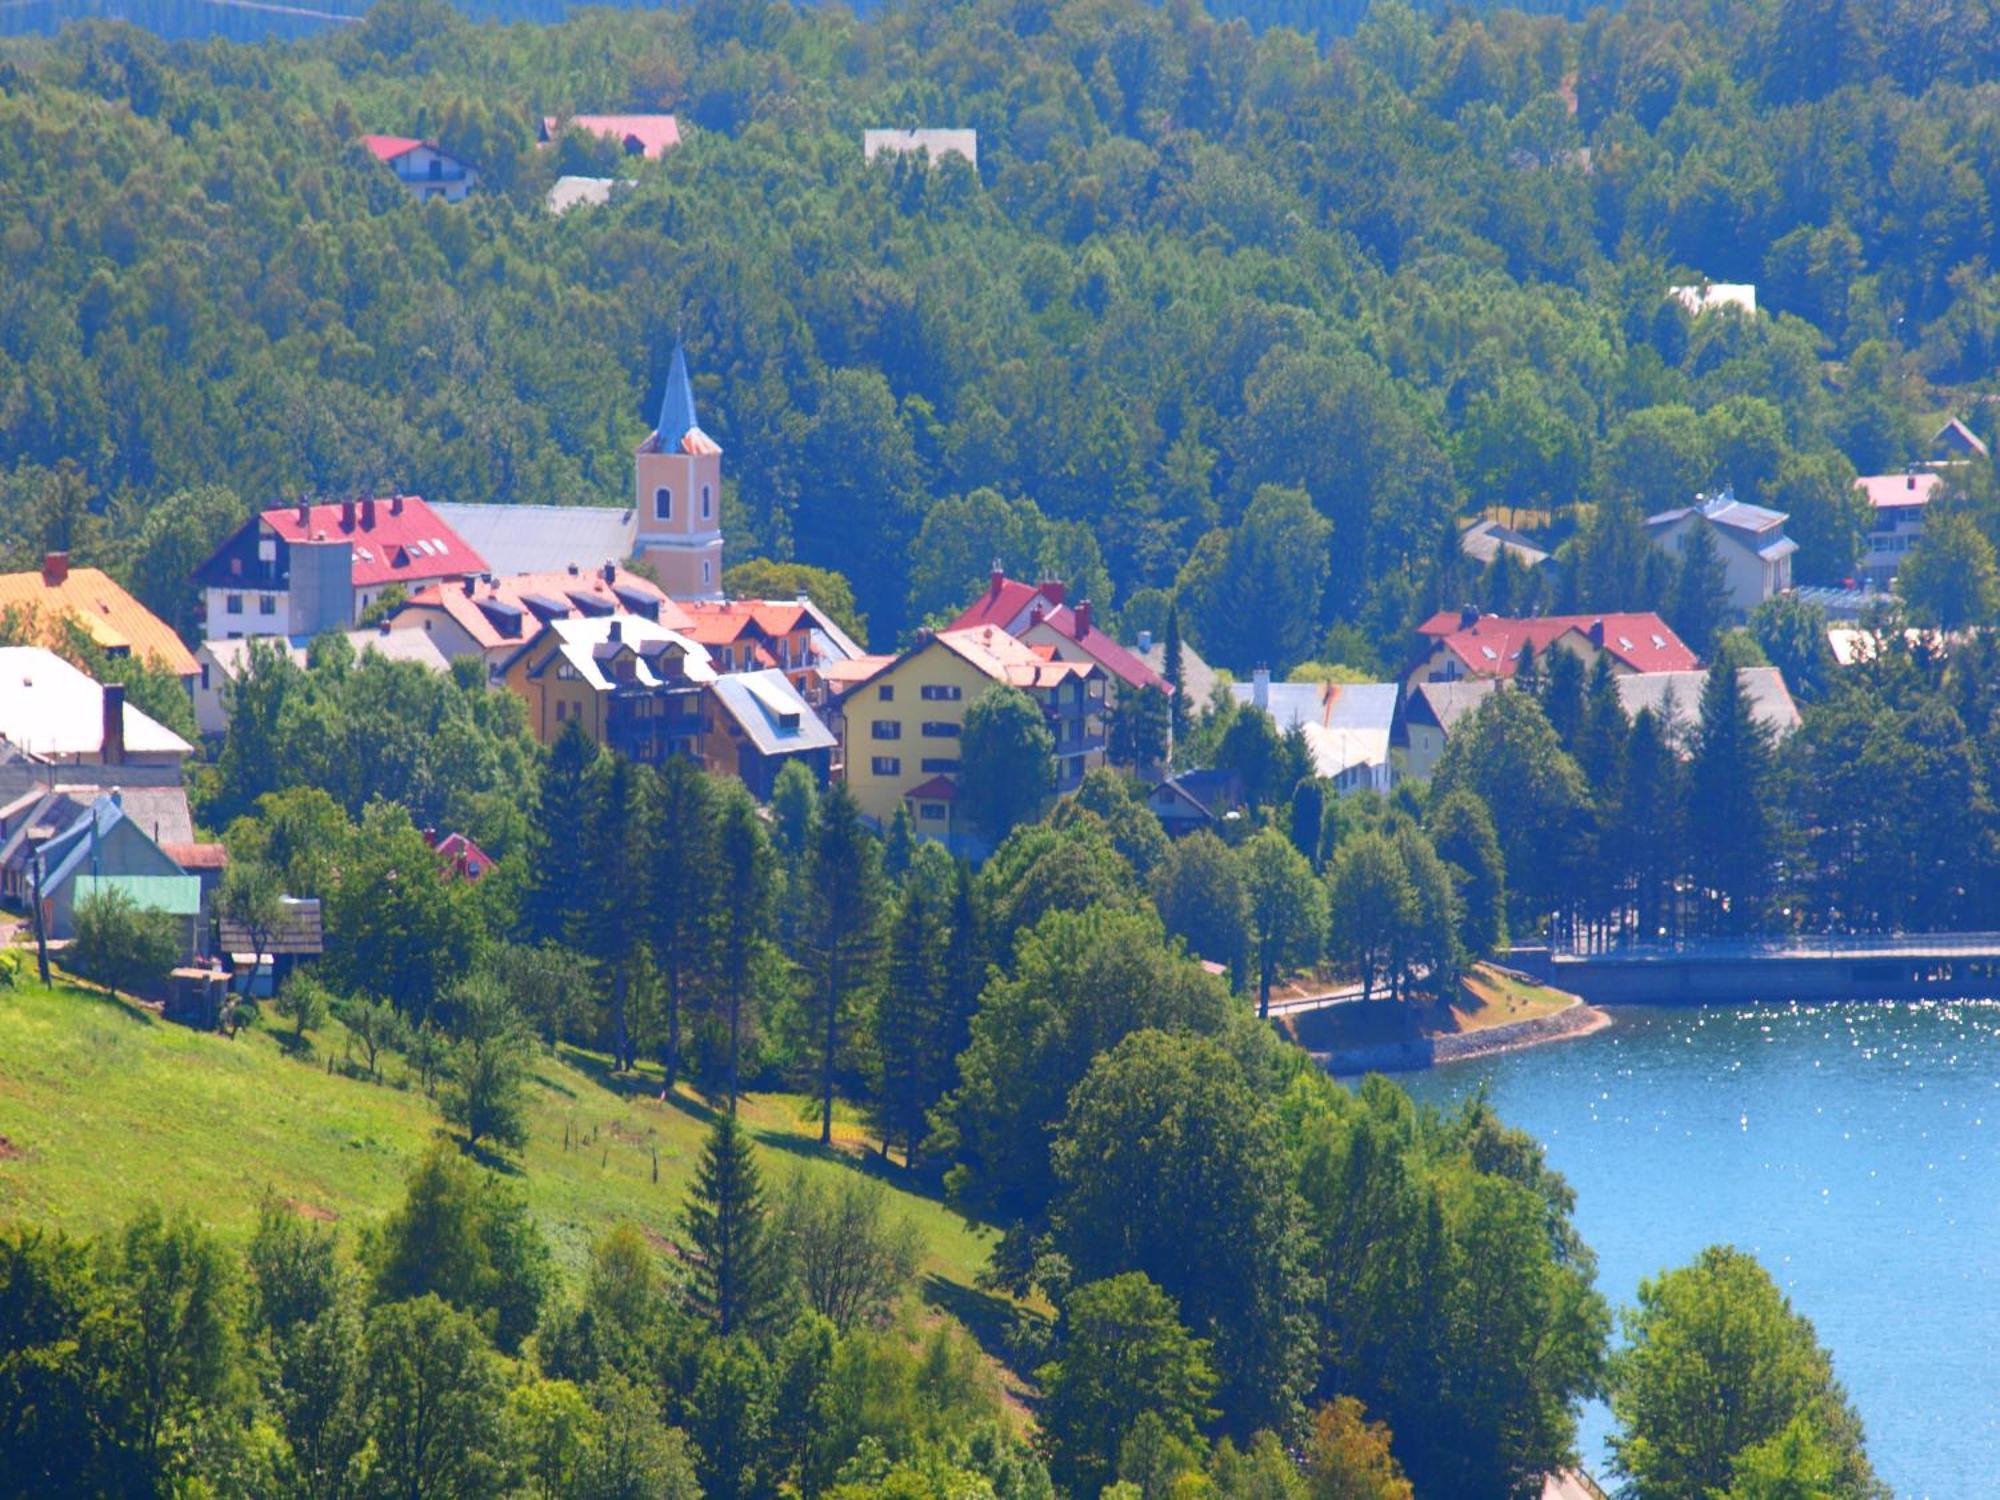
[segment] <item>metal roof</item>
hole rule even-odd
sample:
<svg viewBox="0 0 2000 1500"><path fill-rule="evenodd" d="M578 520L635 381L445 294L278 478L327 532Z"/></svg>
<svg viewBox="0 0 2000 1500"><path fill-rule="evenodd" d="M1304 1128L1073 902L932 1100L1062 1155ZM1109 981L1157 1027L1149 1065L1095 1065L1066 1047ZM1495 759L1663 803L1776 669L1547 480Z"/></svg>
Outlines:
<svg viewBox="0 0 2000 1500"><path fill-rule="evenodd" d="M716 699L759 751L766 756L833 748L837 740L780 670L766 669L761 671L719 676L711 686Z"/></svg>
<svg viewBox="0 0 2000 1500"><path fill-rule="evenodd" d="M614 507L437 503L431 510L485 559L485 571L497 575L563 573L573 566L580 571L596 570L608 561L623 564L636 550L637 522L634 510Z"/></svg>
<svg viewBox="0 0 2000 1500"><path fill-rule="evenodd" d="M122 892L139 908L162 911L174 916L189 917L198 916L202 910L200 877L190 875L78 875L75 880L75 901L79 903L94 895Z"/></svg>

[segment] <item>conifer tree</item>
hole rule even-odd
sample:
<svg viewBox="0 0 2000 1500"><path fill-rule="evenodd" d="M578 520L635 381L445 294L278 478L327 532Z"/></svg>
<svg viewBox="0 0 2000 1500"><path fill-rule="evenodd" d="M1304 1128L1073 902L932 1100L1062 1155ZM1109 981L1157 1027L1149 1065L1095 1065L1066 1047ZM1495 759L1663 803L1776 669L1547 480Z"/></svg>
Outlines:
<svg viewBox="0 0 2000 1500"><path fill-rule="evenodd" d="M879 846L863 825L858 806L843 784L824 797L813 833L808 879L810 910L804 944L811 976L821 1045L817 1079L822 1097L822 1143L830 1143L835 1072L839 1059L841 1030L854 988L866 972L878 946L878 930L883 900Z"/></svg>
<svg viewBox="0 0 2000 1500"><path fill-rule="evenodd" d="M1625 878L1641 942L1676 936L1681 928L1676 886L1682 867L1685 844L1684 771L1659 719L1644 708L1635 718L1626 750L1622 776L1623 798L1618 812L1616 844L1625 861Z"/></svg>
<svg viewBox="0 0 2000 1500"><path fill-rule="evenodd" d="M1565 749L1574 752L1585 709L1585 675L1581 657L1570 650L1552 649L1546 657L1542 696L1544 711Z"/></svg>
<svg viewBox="0 0 2000 1500"><path fill-rule="evenodd" d="M983 915L980 911L970 864L962 860L957 863L955 888L950 910L944 962L945 1008L940 1018L941 1033L934 1050L941 1059L939 1100L957 1084L957 1059L970 1043L972 1022L986 978L987 955Z"/></svg>
<svg viewBox="0 0 2000 1500"><path fill-rule="evenodd" d="M947 1004L943 972L945 931L933 898L921 881L910 881L903 893L889 935L883 981L875 1010L876 1116L885 1154L893 1144L902 1147L907 1162L913 1165L924 1133L928 1109L943 1092L935 1083Z"/></svg>
<svg viewBox="0 0 2000 1500"><path fill-rule="evenodd" d="M1718 635L1730 609L1725 572L1706 521L1690 528L1685 538L1669 602L1669 621L1684 643L1705 661L1714 653Z"/></svg>
<svg viewBox="0 0 2000 1500"><path fill-rule="evenodd" d="M722 794L716 834L716 884L728 897L716 904L714 915L718 987L728 1026L727 1090L730 1109L735 1110L745 1015L753 1003L754 966L758 953L768 945L767 932L780 874L777 858L753 798L738 785Z"/></svg>
<svg viewBox="0 0 2000 1500"><path fill-rule="evenodd" d="M907 802L899 801L884 842L883 865L884 874L894 881L901 882L909 870L914 857L916 842L915 830Z"/></svg>
<svg viewBox="0 0 2000 1500"><path fill-rule="evenodd" d="M1600 804L1616 803L1619 768L1630 727L1620 698L1608 653L1600 653L1592 671L1580 723L1571 748Z"/></svg>
<svg viewBox="0 0 2000 1500"><path fill-rule="evenodd" d="M525 914L532 938L580 947L587 919L585 865L588 849L583 835L591 820L590 770L598 755L596 746L574 723L555 741L542 774L535 826L536 854L532 887L527 897Z"/></svg>
<svg viewBox="0 0 2000 1500"><path fill-rule="evenodd" d="M722 1335L755 1331L770 1317L781 1290L781 1249L771 1234L762 1182L750 1138L733 1112L718 1112L701 1158L683 1217L684 1228L697 1259L692 1281L695 1299Z"/></svg>
<svg viewBox="0 0 2000 1500"><path fill-rule="evenodd" d="M1766 788L1771 759L1770 732L1753 717L1748 695L1733 664L1725 660L1708 671L1688 774L1688 833L1693 872L1707 931L1746 931L1755 928L1770 886L1777 844Z"/></svg>
<svg viewBox="0 0 2000 1500"><path fill-rule="evenodd" d="M662 765L656 777L656 815L651 843L649 938L665 1001L665 1027L660 1056L667 1088L672 1090L680 1073L683 1017L710 987L715 968L715 912L728 888L716 879L716 797L711 779L688 759L676 755Z"/></svg>
<svg viewBox="0 0 2000 1500"><path fill-rule="evenodd" d="M1191 707L1187 701L1184 653L1177 603L1170 605L1163 644L1163 676L1172 687L1170 718L1173 741L1177 749L1186 732L1191 718Z"/></svg>
<svg viewBox="0 0 2000 1500"><path fill-rule="evenodd" d="M624 757L612 753L599 759L591 775L585 851L579 886L584 913L581 949L596 961L610 991L613 1059L615 1069L629 1071L636 1059L628 1006L633 971L644 936L644 923L634 918L648 909L650 818L644 780Z"/></svg>

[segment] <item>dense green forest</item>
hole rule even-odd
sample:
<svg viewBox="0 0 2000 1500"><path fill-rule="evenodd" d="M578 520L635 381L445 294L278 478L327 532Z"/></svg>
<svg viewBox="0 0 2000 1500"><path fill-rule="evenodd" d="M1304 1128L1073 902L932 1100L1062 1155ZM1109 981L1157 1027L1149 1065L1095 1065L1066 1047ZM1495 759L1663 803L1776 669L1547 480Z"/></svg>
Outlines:
<svg viewBox="0 0 2000 1500"><path fill-rule="evenodd" d="M1929 33L1928 12L1837 4L1647 5L1574 23L1508 12L1430 20L1390 2L1325 52L1299 36L1121 0L910 5L872 17L729 0L658 12L589 11L556 28L478 26L433 0L389 0L359 25L293 46L178 45L102 24L11 46L0 104L0 213L10 277L0 295L0 511L23 552L62 539L86 556L131 547L147 512L189 486L222 486L242 507L390 485L453 501L617 502L676 336L688 340L705 422L726 448L731 556L793 557L847 573L882 645L954 601L998 552L1018 571L1057 570L1132 624L1160 624L1169 597L1183 597L1189 637L1240 668L1244 591L1269 591L1302 653L1365 660L1431 604L1469 592L1448 561L1453 517L1497 504L1548 517L1552 534L1721 483L1793 513L1802 582L1846 577L1858 539L1848 477L1909 461L1937 413L1960 407L1983 429L1995 314L1991 31L1975 16ZM552 219L540 199L556 172L612 170L610 148L577 139L536 151L536 116L582 108L672 108L693 128L620 204ZM353 140L368 130L435 135L485 174L469 204L416 206ZM980 165L862 162L859 130L880 121L976 126ZM1761 315L1685 317L1662 292L1702 276L1758 283ZM1615 569L1574 570L1571 603L1629 605L1638 583Z"/></svg>

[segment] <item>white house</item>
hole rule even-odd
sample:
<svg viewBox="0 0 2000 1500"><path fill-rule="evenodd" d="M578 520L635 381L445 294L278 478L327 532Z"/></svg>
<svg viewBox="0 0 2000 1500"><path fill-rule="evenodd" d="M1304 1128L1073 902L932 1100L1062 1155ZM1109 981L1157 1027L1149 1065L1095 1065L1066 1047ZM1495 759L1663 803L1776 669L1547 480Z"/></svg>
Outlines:
<svg viewBox="0 0 2000 1500"><path fill-rule="evenodd" d="M880 154L907 155L923 151L935 166L947 155L957 155L976 170L977 164L977 130L964 128L923 128L919 129L866 129L863 134L864 158L871 162Z"/></svg>
<svg viewBox="0 0 2000 1500"><path fill-rule="evenodd" d="M461 201L476 184L479 176L475 169L433 143L421 139L382 135L361 136L362 146L378 160L389 166L403 186L421 202L440 197L449 202Z"/></svg>
<svg viewBox="0 0 2000 1500"><path fill-rule="evenodd" d="M1751 318L1757 313L1756 290L1754 284L1706 283L1669 287L1668 296L1679 303L1693 316L1698 317L1709 312L1732 307Z"/></svg>
<svg viewBox="0 0 2000 1500"><path fill-rule="evenodd" d="M1736 500L1729 490L1712 496L1698 496L1694 505L1672 509L1647 518L1646 526L1654 544L1678 558L1684 551L1697 528L1707 528L1724 571L1726 592L1733 612L1744 616L1765 600L1792 589L1792 557L1798 546L1785 533L1786 514Z"/></svg>
<svg viewBox="0 0 2000 1500"><path fill-rule="evenodd" d="M1923 534L1925 513L1942 480L1938 472L1914 472L1860 477L1854 482L1870 506L1870 520L1861 567L1861 581L1870 587L1886 588Z"/></svg>
<svg viewBox="0 0 2000 1500"><path fill-rule="evenodd" d="M1391 742L1399 695L1398 684L1272 683L1268 669L1258 668L1249 684L1232 684L1230 691L1240 705L1268 713L1280 734L1301 729L1312 758L1314 775L1333 782L1341 796L1367 789L1385 794L1392 789Z"/></svg>
<svg viewBox="0 0 2000 1500"><path fill-rule="evenodd" d="M125 700L125 688L118 684L102 685L51 651L37 647L0 647L0 738L46 765L79 765L180 767L192 750L188 742Z"/></svg>

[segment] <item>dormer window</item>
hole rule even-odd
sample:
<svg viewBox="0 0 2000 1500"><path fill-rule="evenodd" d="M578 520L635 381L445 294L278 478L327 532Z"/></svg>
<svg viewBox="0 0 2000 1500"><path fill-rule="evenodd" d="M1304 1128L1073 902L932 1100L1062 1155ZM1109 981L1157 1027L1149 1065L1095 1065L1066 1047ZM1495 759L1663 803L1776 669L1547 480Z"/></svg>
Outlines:
<svg viewBox="0 0 2000 1500"><path fill-rule="evenodd" d="M668 521L672 520L672 493L669 487L662 486L656 489L654 498L655 516L657 520Z"/></svg>

